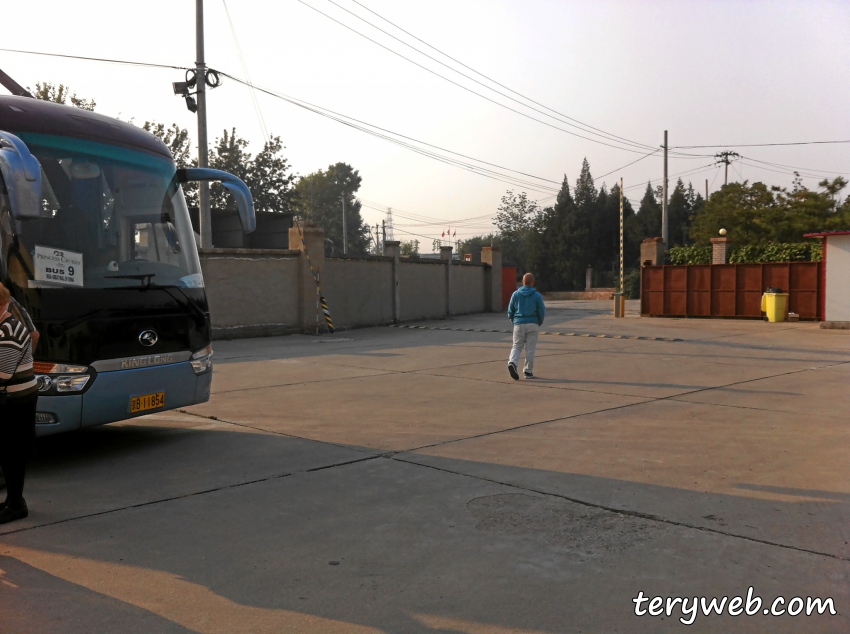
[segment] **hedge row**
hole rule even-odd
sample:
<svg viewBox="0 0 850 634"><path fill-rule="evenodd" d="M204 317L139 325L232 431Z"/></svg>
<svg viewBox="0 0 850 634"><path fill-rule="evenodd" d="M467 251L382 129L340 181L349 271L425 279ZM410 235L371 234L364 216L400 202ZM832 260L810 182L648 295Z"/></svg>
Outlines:
<svg viewBox="0 0 850 634"><path fill-rule="evenodd" d="M731 249L728 259L729 263L758 263L804 261L822 261L822 243L818 242L799 243L770 244L761 246L751 245ZM666 255L666 263L679 265L688 264L710 264L712 260L712 246L679 246L670 248Z"/></svg>

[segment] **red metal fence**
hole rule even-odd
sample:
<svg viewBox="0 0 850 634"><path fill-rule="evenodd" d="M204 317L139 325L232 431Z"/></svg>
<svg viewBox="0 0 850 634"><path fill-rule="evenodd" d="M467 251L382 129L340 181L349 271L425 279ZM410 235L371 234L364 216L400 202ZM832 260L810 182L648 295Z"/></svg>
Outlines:
<svg viewBox="0 0 850 634"><path fill-rule="evenodd" d="M822 267L820 262L792 262L788 263L648 266L642 268L641 289L641 314L651 316L708 317L761 317L761 298L767 287L777 287L789 293L788 310L798 314L801 319L822 320L820 299L823 291Z"/></svg>
<svg viewBox="0 0 850 634"><path fill-rule="evenodd" d="M517 290L517 267L503 266L502 269L502 308L507 310L512 294Z"/></svg>

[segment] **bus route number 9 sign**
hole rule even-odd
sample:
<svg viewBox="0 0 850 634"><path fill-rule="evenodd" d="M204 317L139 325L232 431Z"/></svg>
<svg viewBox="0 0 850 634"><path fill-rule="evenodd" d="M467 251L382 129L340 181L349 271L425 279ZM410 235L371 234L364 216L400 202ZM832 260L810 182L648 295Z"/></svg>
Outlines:
<svg viewBox="0 0 850 634"><path fill-rule="evenodd" d="M83 254L55 248L36 245L34 255L34 272L36 281L59 285L83 286Z"/></svg>

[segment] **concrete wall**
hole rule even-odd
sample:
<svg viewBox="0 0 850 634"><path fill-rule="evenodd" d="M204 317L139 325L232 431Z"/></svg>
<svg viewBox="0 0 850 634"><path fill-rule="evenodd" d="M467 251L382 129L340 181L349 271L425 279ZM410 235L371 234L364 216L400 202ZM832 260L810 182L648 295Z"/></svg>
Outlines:
<svg viewBox="0 0 850 634"><path fill-rule="evenodd" d="M386 242L387 256L324 258L324 234L317 225L306 223L289 229L289 241L293 250L273 249L217 248L202 251L200 257L212 318L213 337L217 339L279 335L297 332L316 333L316 274L318 274L335 328L345 329L424 319L444 319L449 311L452 315L501 310L501 258L497 247L486 251L486 264L450 264L450 249L441 254L442 260L400 259L398 242ZM319 314L319 331L326 332L324 316ZM447 277L452 281L448 292L446 287Z"/></svg>
<svg viewBox="0 0 850 634"><path fill-rule="evenodd" d="M453 314L465 314L485 311L485 267L477 264L458 264L452 265L451 280L451 306Z"/></svg>
<svg viewBox="0 0 850 634"><path fill-rule="evenodd" d="M393 322L393 264L391 258L360 259L350 258L326 258L321 280L322 289L329 306L335 327L341 328L374 325L388 324Z"/></svg>
<svg viewBox="0 0 850 634"><path fill-rule="evenodd" d="M201 263L212 320L213 338L226 338L244 336L267 336L299 331L301 326L298 310L299 285L298 276L301 255L299 251L278 250L212 249L201 253Z"/></svg>
<svg viewBox="0 0 850 634"><path fill-rule="evenodd" d="M446 317L445 290L445 264L440 261L418 262L401 261L399 265L400 309L400 319L404 321L420 319L437 319Z"/></svg>

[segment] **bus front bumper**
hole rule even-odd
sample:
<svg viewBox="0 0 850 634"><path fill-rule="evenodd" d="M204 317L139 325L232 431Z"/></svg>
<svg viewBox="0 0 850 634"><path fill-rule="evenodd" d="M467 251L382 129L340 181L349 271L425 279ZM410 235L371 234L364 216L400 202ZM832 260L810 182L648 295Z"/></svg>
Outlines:
<svg viewBox="0 0 850 634"><path fill-rule="evenodd" d="M36 435L40 437L58 433L96 426L205 402L209 400L212 377L212 370L196 376L189 361L168 365L137 369L106 372L99 373L87 391L81 395L39 396L37 412L52 414L53 423L36 425ZM131 414L130 405L131 397L165 393L164 406Z"/></svg>

